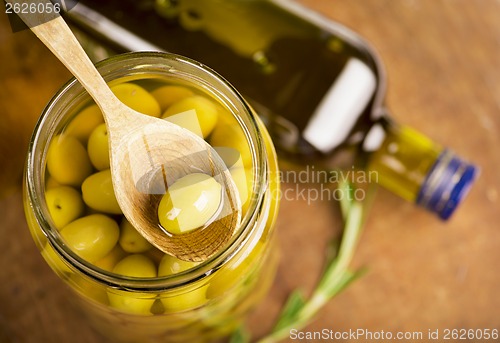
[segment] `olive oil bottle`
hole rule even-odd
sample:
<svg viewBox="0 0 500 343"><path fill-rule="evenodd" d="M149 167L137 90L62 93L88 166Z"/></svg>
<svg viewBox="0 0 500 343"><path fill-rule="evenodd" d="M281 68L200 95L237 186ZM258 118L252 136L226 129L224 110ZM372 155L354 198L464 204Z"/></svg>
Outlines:
<svg viewBox="0 0 500 343"><path fill-rule="evenodd" d="M165 50L190 57L213 68L237 88L253 106L268 128L281 159L300 165L316 166L325 170L353 167L377 172L379 184L404 198L428 209L446 220L458 205L476 177L477 168L414 130L397 124L390 117L384 105L385 79L384 71L375 52L356 34L339 24L329 20L292 1L282 0L112 0L104 3L97 0L83 0L68 14L74 24L113 52L140 50Z"/></svg>

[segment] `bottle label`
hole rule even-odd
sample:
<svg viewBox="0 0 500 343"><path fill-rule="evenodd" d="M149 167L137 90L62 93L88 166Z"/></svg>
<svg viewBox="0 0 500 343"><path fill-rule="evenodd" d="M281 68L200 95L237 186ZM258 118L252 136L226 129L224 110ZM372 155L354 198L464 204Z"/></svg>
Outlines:
<svg viewBox="0 0 500 343"><path fill-rule="evenodd" d="M303 137L313 146L320 151L326 153L340 145L348 136L356 122L363 112L373 95L377 86L375 74L366 64L356 58L352 58L347 63L338 78L333 84L311 117L303 133Z"/></svg>

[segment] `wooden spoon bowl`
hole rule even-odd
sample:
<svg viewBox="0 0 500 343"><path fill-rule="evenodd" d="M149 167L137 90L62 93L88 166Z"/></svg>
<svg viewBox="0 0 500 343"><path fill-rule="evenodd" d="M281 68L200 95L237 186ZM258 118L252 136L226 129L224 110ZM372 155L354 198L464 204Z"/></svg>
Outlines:
<svg viewBox="0 0 500 343"><path fill-rule="evenodd" d="M166 136L163 123L173 124L151 117L146 117L151 123L138 126L138 131L125 133L121 142L126 145L117 148L111 158L111 168L113 172L115 189L123 189L127 192L117 192L117 199L123 212L132 214L128 219L135 228L155 246L164 251L181 259L191 261L203 261L219 249L233 234L241 219L241 206L236 187L226 166L215 150L204 141L188 131L190 137L186 139L186 130L176 126ZM204 228L177 235L167 233L159 224L157 209L161 197L175 181L186 175L200 172L212 176L222 186L222 208L216 220ZM158 125L158 120L163 124Z"/></svg>

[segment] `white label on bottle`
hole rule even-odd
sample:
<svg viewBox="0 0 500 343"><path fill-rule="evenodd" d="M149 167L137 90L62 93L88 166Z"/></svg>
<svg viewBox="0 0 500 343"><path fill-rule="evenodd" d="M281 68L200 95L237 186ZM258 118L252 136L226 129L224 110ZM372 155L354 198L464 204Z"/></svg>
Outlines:
<svg viewBox="0 0 500 343"><path fill-rule="evenodd" d="M376 87L376 78L371 69L358 59L350 59L335 82L328 91L313 114L306 127L303 134L304 139L317 149L325 153L333 149L342 143L347 137L352 128L372 97Z"/></svg>

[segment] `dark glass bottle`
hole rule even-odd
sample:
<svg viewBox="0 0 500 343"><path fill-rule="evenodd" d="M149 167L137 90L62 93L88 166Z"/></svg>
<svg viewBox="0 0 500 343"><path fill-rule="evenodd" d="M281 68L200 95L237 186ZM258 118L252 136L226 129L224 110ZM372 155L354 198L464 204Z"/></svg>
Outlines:
<svg viewBox="0 0 500 343"><path fill-rule="evenodd" d="M160 49L188 56L213 68L232 83L252 104L266 124L281 158L302 165L312 165L325 169L357 167L376 172L378 183L404 198L428 209L444 220L449 217L469 188L477 173L477 168L412 129L397 124L389 117L383 104L385 87L384 71L374 51L352 31L315 13L296 3L284 0L159 0L153 1L117 0L104 3L97 0L83 0L80 5L69 13L74 23L104 42L116 52L144 49Z"/></svg>

